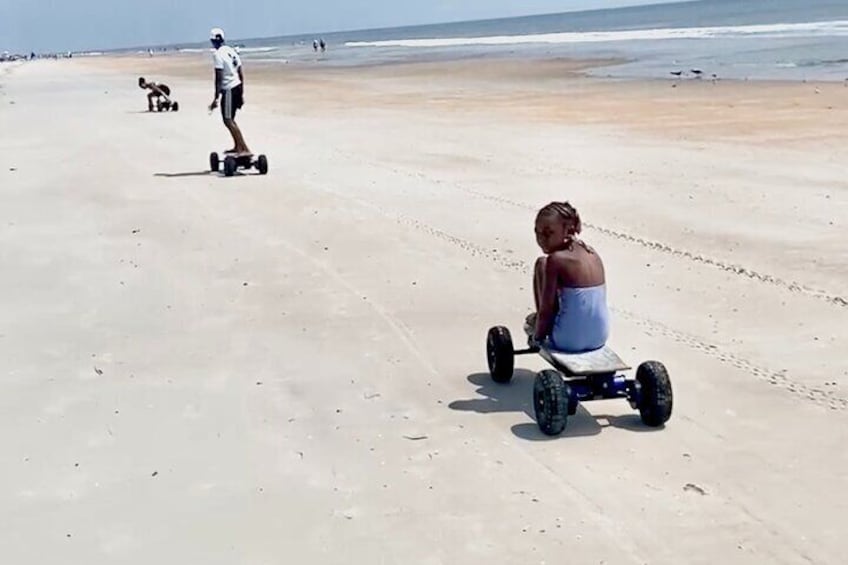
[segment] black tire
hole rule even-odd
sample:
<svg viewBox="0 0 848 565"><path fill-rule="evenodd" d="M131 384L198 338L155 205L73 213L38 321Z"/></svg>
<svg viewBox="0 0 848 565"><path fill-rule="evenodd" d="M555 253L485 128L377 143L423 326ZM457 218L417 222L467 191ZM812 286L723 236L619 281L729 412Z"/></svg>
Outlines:
<svg viewBox="0 0 848 565"><path fill-rule="evenodd" d="M570 388L558 372L551 370L544 370L537 374L534 384L533 399L537 424L543 433L550 436L557 436L565 429L569 412L569 402L571 394Z"/></svg>
<svg viewBox="0 0 848 565"><path fill-rule="evenodd" d="M513 344L509 330L501 325L490 329L487 336L487 356L488 364L491 376L494 381L500 383L508 383L512 379L514 367L514 351Z"/></svg>
<svg viewBox="0 0 848 565"><path fill-rule="evenodd" d="M665 424L671 417L673 404L673 396L671 383L665 366L657 361L648 361L637 367L636 380L639 385L639 400L638 407L643 423L651 427L659 427Z"/></svg>
<svg viewBox="0 0 848 565"><path fill-rule="evenodd" d="M235 174L237 167L237 162L235 157L231 156L227 156L224 160L224 173L226 177L231 177Z"/></svg>
<svg viewBox="0 0 848 565"><path fill-rule="evenodd" d="M260 174L263 175L267 174L268 170L268 164L267 159L265 155L259 155L257 161L256 167Z"/></svg>
<svg viewBox="0 0 848 565"><path fill-rule="evenodd" d="M216 152L212 152L209 159L210 167L210 171L218 171L220 166L220 160L218 155Z"/></svg>

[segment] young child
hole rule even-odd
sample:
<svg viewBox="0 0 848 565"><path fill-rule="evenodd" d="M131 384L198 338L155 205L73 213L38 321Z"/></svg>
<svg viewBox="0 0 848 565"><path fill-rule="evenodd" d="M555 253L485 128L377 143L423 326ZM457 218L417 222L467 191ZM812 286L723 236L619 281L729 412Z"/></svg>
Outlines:
<svg viewBox="0 0 848 565"><path fill-rule="evenodd" d="M164 96L167 101L169 98L171 91L169 87L163 83L147 82L144 77L139 77L138 82L139 87L143 89L149 89L151 92L147 94L148 102L148 111L152 112L154 107L154 100L155 98L158 104L160 98Z"/></svg>
<svg viewBox="0 0 848 565"><path fill-rule="evenodd" d="M577 210L567 202L552 202L538 212L535 223L536 240L545 255L537 260L534 271L534 294L537 313L528 316L526 328L532 343L546 343L554 349L567 352L581 352L599 349L605 345L609 335L609 314L606 299L605 273L603 262L595 250L576 237L581 231L581 221Z"/></svg>

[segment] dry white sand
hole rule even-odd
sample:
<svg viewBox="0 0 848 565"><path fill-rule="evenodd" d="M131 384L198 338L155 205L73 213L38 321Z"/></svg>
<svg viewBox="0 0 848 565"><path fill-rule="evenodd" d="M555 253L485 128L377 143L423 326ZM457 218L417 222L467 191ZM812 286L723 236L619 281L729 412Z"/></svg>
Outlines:
<svg viewBox="0 0 848 565"><path fill-rule="evenodd" d="M848 490L848 295L846 98L842 86L777 85L610 84L571 78L547 82L526 77L473 77L466 67L320 71L268 71L248 76L247 105L239 120L251 147L269 156L271 172L228 179L205 173L208 153L230 145L217 115L206 115L212 86L205 57L192 72L159 76L150 62L35 62L0 77L0 561L10 564L555 563L844 563ZM625 401L587 403L556 440L541 435L532 419L532 371L545 367L538 357L519 358L514 383L496 387L487 376L483 344L488 326L506 324L517 334L530 307L529 268L537 253L532 234L534 212L549 200L568 198L579 208L587 225L584 236L605 258L614 317L611 345L631 364L656 358L668 365L675 391L674 415L664 430L648 431ZM167 80L182 107L179 113L147 114L136 76Z"/></svg>

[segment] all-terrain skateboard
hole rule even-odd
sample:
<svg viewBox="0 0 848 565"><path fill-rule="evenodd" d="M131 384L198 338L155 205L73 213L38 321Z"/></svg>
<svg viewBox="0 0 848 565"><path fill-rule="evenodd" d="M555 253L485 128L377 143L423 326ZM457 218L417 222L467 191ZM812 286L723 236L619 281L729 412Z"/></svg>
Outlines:
<svg viewBox="0 0 848 565"><path fill-rule="evenodd" d="M565 429L568 416L575 415L579 402L619 398L626 399L633 409L638 409L643 423L650 427L662 427L671 418L673 399L671 383L665 366L657 361L646 361L637 367L635 379L628 379L619 372L631 369L613 350L607 347L584 353L568 353L555 350L545 345L534 343L531 337L532 328L525 327L529 348L515 351L509 330L501 325L490 329L487 338L487 360L492 379L499 383L509 383L513 375L515 355L537 353L555 369L538 372L534 382L533 399L537 423L543 434L557 436Z"/></svg>
<svg viewBox="0 0 848 565"><path fill-rule="evenodd" d="M157 99L156 104L156 111L160 112L165 111L172 111L177 112L179 109L179 105L177 101L172 101L167 97L163 95L164 100Z"/></svg>
<svg viewBox="0 0 848 565"><path fill-rule="evenodd" d="M216 152L210 153L210 169L215 172L219 171L221 163L223 162L223 171L226 177L232 177L239 168L246 169L254 168L262 175L267 174L268 168L268 162L265 155L258 155L255 159L253 154L244 154L224 153L223 161Z"/></svg>

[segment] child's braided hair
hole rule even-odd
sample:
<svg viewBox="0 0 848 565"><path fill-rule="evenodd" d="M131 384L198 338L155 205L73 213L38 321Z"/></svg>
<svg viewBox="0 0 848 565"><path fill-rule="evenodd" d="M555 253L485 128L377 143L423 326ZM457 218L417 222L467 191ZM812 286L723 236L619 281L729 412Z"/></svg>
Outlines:
<svg viewBox="0 0 848 565"><path fill-rule="evenodd" d="M581 220L578 212L568 201L563 202L552 202L542 208L538 213L537 217L552 215L558 215L564 223L571 224L572 228L569 235L574 234L579 234L582 230Z"/></svg>
<svg viewBox="0 0 848 565"><path fill-rule="evenodd" d="M568 230L568 246L570 247L572 242L577 239L574 237L582 232L582 224L578 210L567 201L563 202L552 202L542 208L537 214L537 218L544 216L555 215L559 217L566 225L570 226ZM593 250L583 242L579 240L576 241L590 253Z"/></svg>

